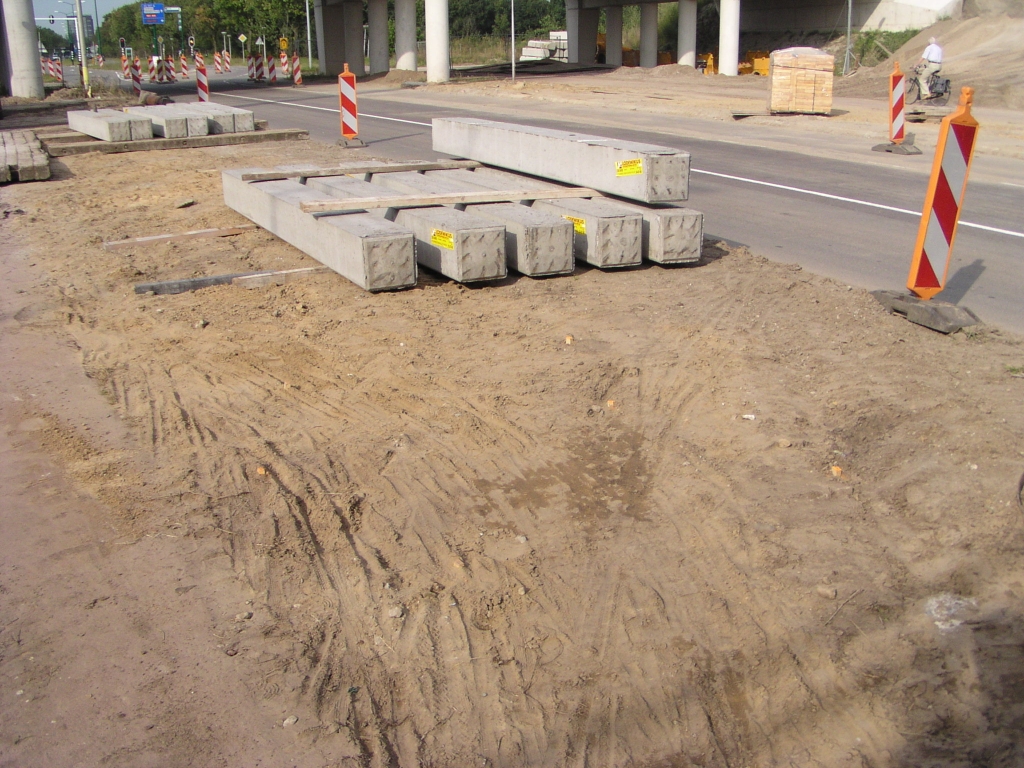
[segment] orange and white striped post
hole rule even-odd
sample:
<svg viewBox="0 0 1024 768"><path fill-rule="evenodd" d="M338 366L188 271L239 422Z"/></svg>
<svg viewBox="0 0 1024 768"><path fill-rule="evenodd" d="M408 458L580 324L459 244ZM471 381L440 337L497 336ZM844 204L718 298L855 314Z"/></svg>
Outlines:
<svg viewBox="0 0 1024 768"><path fill-rule="evenodd" d="M186 54L182 53L180 57L181 75L181 79L189 79L189 71Z"/></svg>
<svg viewBox="0 0 1024 768"><path fill-rule="evenodd" d="M222 54L224 66L226 72L231 72L231 56L229 51L225 50L221 52Z"/></svg>
<svg viewBox="0 0 1024 768"><path fill-rule="evenodd" d="M176 77L175 72L174 61L172 56L167 56L166 61L166 65L165 72L167 79L167 81L172 83L176 82Z"/></svg>
<svg viewBox="0 0 1024 768"><path fill-rule="evenodd" d="M277 78L275 63L275 57L271 55L267 57L268 69L268 79L271 84L276 84Z"/></svg>
<svg viewBox="0 0 1024 768"><path fill-rule="evenodd" d="M102 68L105 63L105 57L101 54L97 54L96 57L97 67Z"/></svg>
<svg viewBox="0 0 1024 768"><path fill-rule="evenodd" d="M303 82L301 66L301 61L297 53L293 55L292 64L293 86L302 86Z"/></svg>
<svg viewBox="0 0 1024 768"><path fill-rule="evenodd" d="M220 53L215 51L214 54L214 59L215 71L218 75L222 73L222 58Z"/></svg>
<svg viewBox="0 0 1024 768"><path fill-rule="evenodd" d="M199 102L209 102L210 100L208 76L203 55L198 50L195 54L195 61L197 88Z"/></svg>
<svg viewBox="0 0 1024 768"><path fill-rule="evenodd" d="M59 59L54 60L54 76L62 83L64 83L64 77L63 72L62 59L58 58Z"/></svg>
<svg viewBox="0 0 1024 768"><path fill-rule="evenodd" d="M927 300L942 291L945 284L979 128L979 124L971 114L970 108L973 102L973 88L963 87L957 110L942 120L929 184L907 284L908 288L919 297ZM941 273L935 269L941 266Z"/></svg>
<svg viewBox="0 0 1024 768"><path fill-rule="evenodd" d="M133 62L131 68L131 79L134 96L140 96L142 91L141 86L141 61L136 57Z"/></svg>
<svg viewBox="0 0 1024 768"><path fill-rule="evenodd" d="M288 54L284 51L280 51L280 57L282 73L285 76L290 76L290 72Z"/></svg>
<svg viewBox="0 0 1024 768"><path fill-rule="evenodd" d="M895 60L893 72L889 75L890 87L890 113L889 138L892 143L901 144L905 137L905 90L906 78L900 69L899 62Z"/></svg>
<svg viewBox="0 0 1024 768"><path fill-rule="evenodd" d="M344 63L344 72L338 77L341 120L341 133L344 140L356 139L358 135L358 113L356 93L356 76L350 72L348 64Z"/></svg>
<svg viewBox="0 0 1024 768"><path fill-rule="evenodd" d="M124 80L130 80L132 62L130 62L126 55L122 55L121 58L122 75Z"/></svg>

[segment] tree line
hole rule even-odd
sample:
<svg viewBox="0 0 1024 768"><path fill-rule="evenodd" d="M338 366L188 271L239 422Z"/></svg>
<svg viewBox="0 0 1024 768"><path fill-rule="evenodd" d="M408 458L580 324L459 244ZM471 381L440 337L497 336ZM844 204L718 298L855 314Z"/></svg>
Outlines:
<svg viewBox="0 0 1024 768"><path fill-rule="evenodd" d="M222 46L222 31L230 36L234 50L238 48L237 36L243 32L251 41L261 36L268 41L268 51L276 49L276 41L280 36L289 39L290 49L306 55L306 33L305 0L178 0L182 11L182 32L179 37L177 14L167 14L164 25L142 25L141 2L124 5L107 14L100 29L101 49L106 56L120 56L119 39L123 38L138 54L152 51L156 36L162 36L168 49L176 49L182 45L181 37L194 37L197 50L219 50ZM510 0L449 0L449 14L452 36L507 35L510 31ZM516 0L516 35L565 28L565 0ZM424 0L417 0L418 39L424 39ZM394 44L394 28L391 20L389 30L392 48ZM393 19L394 0L389 0L389 18Z"/></svg>

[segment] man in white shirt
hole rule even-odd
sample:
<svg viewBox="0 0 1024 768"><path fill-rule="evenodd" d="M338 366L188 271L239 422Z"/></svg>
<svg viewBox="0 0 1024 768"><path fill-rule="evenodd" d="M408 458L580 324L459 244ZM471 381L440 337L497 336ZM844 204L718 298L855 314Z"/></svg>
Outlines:
<svg viewBox="0 0 1024 768"><path fill-rule="evenodd" d="M943 54L942 48L937 43L935 37L931 37L916 67L917 77L920 88L921 99L930 99L931 94L927 83L932 74L941 70Z"/></svg>

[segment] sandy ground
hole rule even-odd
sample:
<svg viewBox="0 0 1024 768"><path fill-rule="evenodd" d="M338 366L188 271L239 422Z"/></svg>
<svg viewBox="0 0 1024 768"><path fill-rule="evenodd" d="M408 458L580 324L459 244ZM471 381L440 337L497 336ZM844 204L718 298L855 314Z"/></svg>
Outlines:
<svg viewBox="0 0 1024 768"><path fill-rule="evenodd" d="M701 266L605 272L581 267L570 277L467 288L426 273L415 290L375 296L330 276L263 290L221 287L179 296L136 296L135 282L312 264L265 231L109 252L103 240L240 223L221 201L218 168L342 160L345 149L308 143L63 158L52 181L0 189L0 351L0 472L6 497L0 508L0 765L600 766L1010 766L1022 763L1024 540L1018 483L1024 464L1024 343L994 327L944 337L887 314L865 292L710 241Z"/></svg>

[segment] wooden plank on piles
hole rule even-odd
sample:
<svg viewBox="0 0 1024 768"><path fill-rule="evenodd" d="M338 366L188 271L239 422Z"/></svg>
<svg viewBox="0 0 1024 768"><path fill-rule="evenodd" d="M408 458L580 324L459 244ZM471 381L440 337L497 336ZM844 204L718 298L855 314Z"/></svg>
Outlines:
<svg viewBox="0 0 1024 768"><path fill-rule="evenodd" d="M513 202L524 200L581 198L604 197L594 189L575 187L565 188L517 190L486 192L488 191L442 194L400 195L305 202L301 203L301 209L308 213L339 213L386 208L409 208L482 203Z"/></svg>
<svg viewBox="0 0 1024 768"><path fill-rule="evenodd" d="M453 161L394 163L376 163L346 167L311 168L291 171L276 171L247 173L242 175L241 180L247 182L275 181L296 178L314 178L353 175L421 171L468 169L480 167L481 163L469 160L457 160Z"/></svg>

